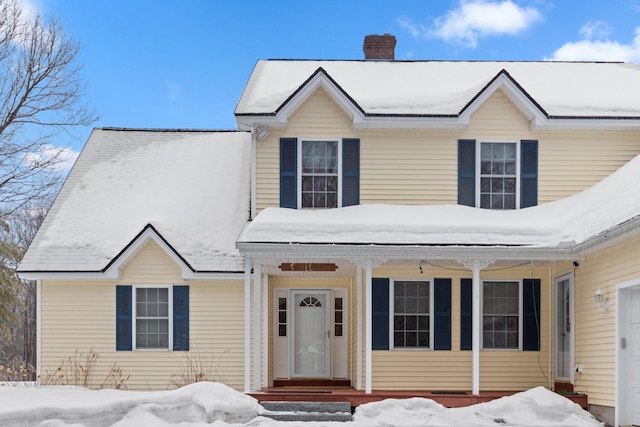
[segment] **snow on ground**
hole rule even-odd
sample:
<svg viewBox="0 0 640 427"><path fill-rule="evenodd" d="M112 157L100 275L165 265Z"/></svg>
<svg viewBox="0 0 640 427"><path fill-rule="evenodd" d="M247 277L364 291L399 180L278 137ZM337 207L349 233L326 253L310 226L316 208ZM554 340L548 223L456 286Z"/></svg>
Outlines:
<svg viewBox="0 0 640 427"><path fill-rule="evenodd" d="M339 427L343 425L349 427L399 426L403 427L422 426L436 427L453 426L467 427L478 426L595 427L602 425L587 412L566 398L540 387L487 403L461 408L446 408L431 400L422 398L391 399L359 406L351 423L326 422L308 423L274 421L260 416L263 410L256 400L221 384L204 382L190 385L177 390L147 392L112 390L90 390L73 387L0 387L0 426L59 427L166 427L170 426L187 427L216 426L279 427L301 425L312 427L327 426Z"/></svg>

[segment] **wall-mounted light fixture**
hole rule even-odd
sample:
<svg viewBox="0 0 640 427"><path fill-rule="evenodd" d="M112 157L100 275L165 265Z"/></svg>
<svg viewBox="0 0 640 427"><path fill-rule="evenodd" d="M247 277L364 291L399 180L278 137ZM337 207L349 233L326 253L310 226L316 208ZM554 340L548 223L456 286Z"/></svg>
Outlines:
<svg viewBox="0 0 640 427"><path fill-rule="evenodd" d="M594 294L594 301L596 305L598 308L602 308L608 311L610 307L610 303L601 289L599 288Z"/></svg>
<svg viewBox="0 0 640 427"><path fill-rule="evenodd" d="M264 140L269 134L269 131L265 128L258 128L257 131L257 136L260 141Z"/></svg>

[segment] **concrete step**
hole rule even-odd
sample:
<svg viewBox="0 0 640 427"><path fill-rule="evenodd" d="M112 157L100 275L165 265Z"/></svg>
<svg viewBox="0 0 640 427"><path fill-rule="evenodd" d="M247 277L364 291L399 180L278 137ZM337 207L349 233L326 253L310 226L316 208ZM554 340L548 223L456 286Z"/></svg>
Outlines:
<svg viewBox="0 0 640 427"><path fill-rule="evenodd" d="M352 420L351 407L349 402L304 402L282 401L266 401L261 404L266 411L260 415L279 421L340 421L344 422Z"/></svg>

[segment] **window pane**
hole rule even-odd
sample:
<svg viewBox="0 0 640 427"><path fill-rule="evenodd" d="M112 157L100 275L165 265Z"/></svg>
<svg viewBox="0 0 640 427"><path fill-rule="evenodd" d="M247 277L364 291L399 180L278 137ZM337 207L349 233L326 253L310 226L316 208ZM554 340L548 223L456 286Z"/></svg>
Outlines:
<svg viewBox="0 0 640 427"><path fill-rule="evenodd" d="M286 310L286 298L279 298L278 301L279 306L277 307L281 310Z"/></svg>
<svg viewBox="0 0 640 427"><path fill-rule="evenodd" d="M517 171L517 163L516 159L517 145L514 143L482 143L481 148L480 181L480 207L494 209L515 209L516 191L517 180L515 176Z"/></svg>
<svg viewBox="0 0 640 427"><path fill-rule="evenodd" d="M343 298L335 298L335 309L338 310L342 310L343 306Z"/></svg>
<svg viewBox="0 0 640 427"><path fill-rule="evenodd" d="M335 314L335 323L342 323L343 321L342 311L336 311Z"/></svg>
<svg viewBox="0 0 640 427"><path fill-rule="evenodd" d="M284 337L286 336L286 325L279 325L279 336Z"/></svg>
<svg viewBox="0 0 640 427"><path fill-rule="evenodd" d="M415 281L405 280L403 281L394 281L393 285L394 311L393 321L394 335L394 347L417 347L428 348L430 343L429 307L430 281Z"/></svg>
<svg viewBox="0 0 640 427"><path fill-rule="evenodd" d="M286 316L287 318L286 313L287 315L286 311L279 311L278 314L278 323L286 323L287 319L286 320Z"/></svg>
<svg viewBox="0 0 640 427"><path fill-rule="evenodd" d="M339 337L343 336L343 325L335 325L335 336Z"/></svg>
<svg viewBox="0 0 640 427"><path fill-rule="evenodd" d="M302 141L302 148L303 163L302 170L302 207L309 208L330 208L337 207L338 203L337 197L338 183L338 160L337 156L338 150L337 141Z"/></svg>
<svg viewBox="0 0 640 427"><path fill-rule="evenodd" d="M493 282L483 282L483 348L518 348L519 315L520 300L518 282L495 281Z"/></svg>

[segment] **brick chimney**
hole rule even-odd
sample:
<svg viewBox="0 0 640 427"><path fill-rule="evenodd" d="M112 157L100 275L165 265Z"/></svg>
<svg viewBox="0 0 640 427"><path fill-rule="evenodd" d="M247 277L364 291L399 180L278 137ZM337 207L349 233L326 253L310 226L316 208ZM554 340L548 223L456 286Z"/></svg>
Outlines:
<svg viewBox="0 0 640 427"><path fill-rule="evenodd" d="M394 60L395 54L396 39L395 36L388 34L382 35L369 35L365 36L363 48L366 60Z"/></svg>

